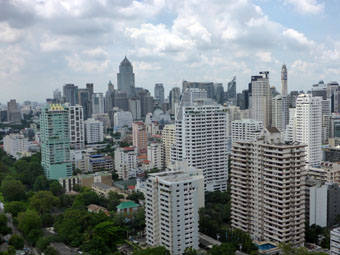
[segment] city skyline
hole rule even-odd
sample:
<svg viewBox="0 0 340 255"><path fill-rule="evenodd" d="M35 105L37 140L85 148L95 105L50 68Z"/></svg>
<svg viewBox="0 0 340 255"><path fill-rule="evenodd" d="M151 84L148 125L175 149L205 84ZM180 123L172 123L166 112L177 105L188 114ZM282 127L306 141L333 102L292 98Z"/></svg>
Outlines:
<svg viewBox="0 0 340 255"><path fill-rule="evenodd" d="M105 92L109 79L117 87L116 77L120 61L126 55L133 65L136 76L136 87L144 87L152 93L155 83L163 83L166 96L173 86L181 86L182 80L223 83L224 89L235 74L236 75L238 92L246 88L251 76L263 70L270 70L270 85L281 91L280 73L282 65L286 63L289 74L288 83L288 91L295 89L307 91L311 86L322 79L327 83L336 79L340 72L336 64L340 57L340 35L337 31L334 17L338 17L339 2L333 1L321 1L313 0L293 1L289 0L275 1L202 1L198 4L189 0L179 3L172 1L126 1L113 4L105 1L91 2L85 0L72 3L60 1L39 2L9 1L1 3L1 12L0 30L1 40L0 51L3 57L0 63L0 79L2 91L0 100L3 104L13 97L20 103L26 99L41 102L47 97L52 97L52 91L68 83L81 87L88 83L94 83L97 92ZM205 11L208 4L209 12Z"/></svg>

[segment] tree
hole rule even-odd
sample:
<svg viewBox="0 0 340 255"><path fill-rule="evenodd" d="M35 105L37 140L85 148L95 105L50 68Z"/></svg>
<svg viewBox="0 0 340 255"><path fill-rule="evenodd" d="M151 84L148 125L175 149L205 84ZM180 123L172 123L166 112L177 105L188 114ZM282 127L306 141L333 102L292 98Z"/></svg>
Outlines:
<svg viewBox="0 0 340 255"><path fill-rule="evenodd" d="M9 240L9 245L10 245L14 246L17 250L22 249L23 249L24 245L24 241L23 237L22 237L18 235L15 234L11 236Z"/></svg>
<svg viewBox="0 0 340 255"><path fill-rule="evenodd" d="M59 204L59 200L58 197L54 196L51 191L40 191L36 193L33 196L30 200L29 207L36 210L39 214L44 215L42 214L50 213L52 208L58 205Z"/></svg>
<svg viewBox="0 0 340 255"><path fill-rule="evenodd" d="M33 189L34 191L47 190L49 189L49 182L47 178L43 175L41 175L37 177L33 185Z"/></svg>
<svg viewBox="0 0 340 255"><path fill-rule="evenodd" d="M7 201L21 201L26 199L25 187L21 182L21 181L16 180L13 178L8 176L3 180L1 184L1 188L2 194L6 202Z"/></svg>
<svg viewBox="0 0 340 255"><path fill-rule="evenodd" d="M1 213L0 216L0 234L2 235L6 235L12 232L11 231L11 230L7 225L8 220L5 214Z"/></svg>
<svg viewBox="0 0 340 255"><path fill-rule="evenodd" d="M28 235L31 231L36 229L40 229L42 225L42 222L40 217L36 211L32 210L27 210L29 211L19 213L17 218L18 222L18 228L24 235Z"/></svg>
<svg viewBox="0 0 340 255"><path fill-rule="evenodd" d="M139 203L139 200L144 200L145 198L143 193L138 191L137 192L133 192L126 198L129 200L133 200L134 202Z"/></svg>
<svg viewBox="0 0 340 255"><path fill-rule="evenodd" d="M138 209L137 212L134 213L133 216L131 223L132 229L135 230L139 231L144 229L145 227L145 209L141 207L141 208Z"/></svg>
<svg viewBox="0 0 340 255"><path fill-rule="evenodd" d="M59 253L55 250L56 249L51 246L48 246L46 250L44 252L45 255L58 255Z"/></svg>
<svg viewBox="0 0 340 255"><path fill-rule="evenodd" d="M291 244L287 243L288 244L282 243L279 246L280 250L281 248L282 255L326 255L326 253L320 252L308 252L308 250L306 248L302 247L294 248Z"/></svg>
<svg viewBox="0 0 340 255"><path fill-rule="evenodd" d="M116 206L117 206L121 203L120 199L124 198L124 196L119 194L116 192L110 191L108 194L107 203L107 207L109 211L116 211Z"/></svg>
<svg viewBox="0 0 340 255"><path fill-rule="evenodd" d="M122 228L120 227L115 226L113 222L105 221L95 226L93 236L97 236L101 237L105 244L105 245L109 247L111 251L116 249L116 244L117 244L123 241L124 232Z"/></svg>
<svg viewBox="0 0 340 255"><path fill-rule="evenodd" d="M21 212L27 211L26 210L26 206L25 202L19 201L13 201L5 204L5 211L6 213L10 213L15 217Z"/></svg>
<svg viewBox="0 0 340 255"><path fill-rule="evenodd" d="M208 252L209 255L222 255L220 254L227 255L234 255L236 251L236 249L232 244L228 243L222 243L220 246L214 245Z"/></svg>
<svg viewBox="0 0 340 255"><path fill-rule="evenodd" d="M198 253L196 250L191 247L190 248L186 248L184 252L184 255L197 255Z"/></svg>
<svg viewBox="0 0 340 255"><path fill-rule="evenodd" d="M64 190L60 183L56 180L52 180L50 183L50 189L49 187L50 191L54 194L52 195L59 196L64 193Z"/></svg>
<svg viewBox="0 0 340 255"><path fill-rule="evenodd" d="M133 253L133 255L170 255L170 253L165 247L161 246L159 247L153 248L149 248L142 250L135 250ZM219 255L221 255L220 253Z"/></svg>

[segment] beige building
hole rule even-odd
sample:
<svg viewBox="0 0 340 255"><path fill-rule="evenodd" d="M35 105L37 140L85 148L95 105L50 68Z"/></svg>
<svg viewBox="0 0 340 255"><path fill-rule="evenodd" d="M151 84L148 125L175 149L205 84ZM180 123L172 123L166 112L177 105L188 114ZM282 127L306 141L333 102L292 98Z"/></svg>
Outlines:
<svg viewBox="0 0 340 255"><path fill-rule="evenodd" d="M146 127L143 122L134 122L132 125L132 130L133 146L137 148L139 154L146 154L147 152L147 150L148 140Z"/></svg>
<svg viewBox="0 0 340 255"><path fill-rule="evenodd" d="M169 125L165 125L162 131L162 141L164 145L165 163L165 167L169 167L171 158L171 147L175 142L175 136L176 128L175 124L167 124Z"/></svg>
<svg viewBox="0 0 340 255"><path fill-rule="evenodd" d="M284 143L282 135L277 128L267 128L264 132L264 136L256 141L240 141L233 144L231 159L231 188L232 206L231 213L232 227L237 228L249 233L254 240L259 241L271 241L276 243L287 242L297 245L303 245L304 241L305 221L305 197L304 182L306 174L305 168L305 146L298 143Z"/></svg>
<svg viewBox="0 0 340 255"><path fill-rule="evenodd" d="M340 184L340 162L321 162L321 163L319 167L309 167L308 170L308 176L316 180L319 180L325 182L336 183Z"/></svg>
<svg viewBox="0 0 340 255"><path fill-rule="evenodd" d="M74 189L72 188L76 185L84 186L89 188L93 188L92 187L93 184L99 182L108 185L112 186L112 174L109 172L98 172L94 174L80 175L78 175L65 178L61 178L60 177L59 182L67 193Z"/></svg>

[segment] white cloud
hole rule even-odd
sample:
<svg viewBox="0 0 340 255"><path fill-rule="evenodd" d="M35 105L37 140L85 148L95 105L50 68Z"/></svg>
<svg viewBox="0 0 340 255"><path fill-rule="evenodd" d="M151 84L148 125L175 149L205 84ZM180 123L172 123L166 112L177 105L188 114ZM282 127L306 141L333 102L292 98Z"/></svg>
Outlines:
<svg viewBox="0 0 340 255"><path fill-rule="evenodd" d="M289 39L291 39L296 42L301 46L306 47L312 47L316 46L316 43L313 41L308 39L304 34L297 31L293 29L290 28L285 30L282 33L283 36Z"/></svg>
<svg viewBox="0 0 340 255"><path fill-rule="evenodd" d="M84 50L83 53L88 56L91 57L96 57L100 58L101 57L105 57L105 58L109 56L109 55L103 48L99 47L91 49L87 50Z"/></svg>
<svg viewBox="0 0 340 255"><path fill-rule="evenodd" d="M285 0L285 3L293 5L294 7L299 13L304 14L318 14L324 11L324 3L318 3L318 0Z"/></svg>
<svg viewBox="0 0 340 255"><path fill-rule="evenodd" d="M6 22L0 22L0 42L5 43L12 43L17 41L24 36L24 32L21 30L10 27L8 23Z"/></svg>
<svg viewBox="0 0 340 255"><path fill-rule="evenodd" d="M134 68L135 72L140 71L154 71L159 70L162 68L158 65L160 64L152 63L150 63L142 61L137 61L135 62L134 63Z"/></svg>
<svg viewBox="0 0 340 255"><path fill-rule="evenodd" d="M74 38L73 38L70 36L52 36L48 34L46 34L42 37L44 38L42 42L40 42L40 50L43 52L49 52L62 51L69 50L74 42Z"/></svg>
<svg viewBox="0 0 340 255"><path fill-rule="evenodd" d="M110 61L109 59L100 60L90 59L87 58L83 55L76 53L75 53L70 56L66 56L65 58L69 67L76 71L83 72L102 72L107 71L108 67L109 67Z"/></svg>
<svg viewBox="0 0 340 255"><path fill-rule="evenodd" d="M0 49L0 79L4 79L9 77L15 73L17 73L22 69L25 64L25 57L28 53L26 52L18 46L9 46L6 48Z"/></svg>
<svg viewBox="0 0 340 255"><path fill-rule="evenodd" d="M256 55L261 61L269 63L270 62L272 62L272 53L268 51L258 51L257 53L256 51Z"/></svg>

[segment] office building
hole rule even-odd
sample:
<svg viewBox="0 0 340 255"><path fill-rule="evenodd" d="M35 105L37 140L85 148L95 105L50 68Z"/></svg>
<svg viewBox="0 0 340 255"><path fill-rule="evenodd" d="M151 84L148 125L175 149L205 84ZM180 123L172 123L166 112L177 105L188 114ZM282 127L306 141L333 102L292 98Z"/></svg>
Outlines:
<svg viewBox="0 0 340 255"><path fill-rule="evenodd" d="M232 80L229 82L228 83L228 87L226 93L225 100L229 102L233 105L236 105L237 103L236 85L236 76L234 76Z"/></svg>
<svg viewBox="0 0 340 255"><path fill-rule="evenodd" d="M110 80L108 84L108 89L105 95L105 101L104 99L105 103L104 112L107 113L108 113L112 110L113 106L113 100L114 86Z"/></svg>
<svg viewBox="0 0 340 255"><path fill-rule="evenodd" d="M333 113L330 118L330 132L329 137L332 138L340 138L340 114L338 113Z"/></svg>
<svg viewBox="0 0 340 255"><path fill-rule="evenodd" d="M251 90L252 88L250 99L250 118L257 120L262 122L265 127L271 126L271 111L272 97L270 89L269 80L269 71L261 72L260 71L260 75L254 76L251 77Z"/></svg>
<svg viewBox="0 0 340 255"><path fill-rule="evenodd" d="M147 158L150 162L150 169L156 168L159 170L164 170L165 166L164 147L163 143L161 142L154 141L150 143L147 148Z"/></svg>
<svg viewBox="0 0 340 255"><path fill-rule="evenodd" d="M57 89L53 91L53 98L57 103L61 103L62 101L62 94L60 90L58 89Z"/></svg>
<svg viewBox="0 0 340 255"><path fill-rule="evenodd" d="M193 82L183 81L182 84L182 93L188 89L192 89L194 88L204 90L207 92L207 97L211 99L214 99L214 86L213 82ZM236 98L236 95L235 96Z"/></svg>
<svg viewBox="0 0 340 255"><path fill-rule="evenodd" d="M265 129L263 138L256 141L241 141L233 143L231 158L231 221L233 227L249 233L252 238L257 241L271 241L277 243L290 243L293 245L300 246L304 244L305 222L305 204L304 187L303 183L306 177L304 151L304 145L297 143L284 143L282 136L278 129L274 128Z"/></svg>
<svg viewBox="0 0 340 255"><path fill-rule="evenodd" d="M182 255L186 248L198 249L199 241L198 235L199 231L199 208L204 207L204 184L202 172L194 168L182 165L172 168L172 171L153 174L149 174L146 185L145 199L146 239L147 244L151 246L164 246L173 255Z"/></svg>
<svg viewBox="0 0 340 255"><path fill-rule="evenodd" d="M70 158L70 145L69 122L69 111L67 107L59 104L50 104L52 105L47 105L42 109L40 117L40 129L41 151L41 162L45 175L49 179L57 179L72 176L72 164Z"/></svg>
<svg viewBox="0 0 340 255"><path fill-rule="evenodd" d="M129 110L131 113L134 121L135 120L140 120L142 119L141 110L141 101L139 99L135 98L129 98L128 102L129 106Z"/></svg>
<svg viewBox="0 0 340 255"><path fill-rule="evenodd" d="M70 145L72 149L84 149L85 145L84 121L83 109L81 105L77 105L73 106L68 106L69 114L69 123L70 141Z"/></svg>
<svg viewBox="0 0 340 255"><path fill-rule="evenodd" d="M63 92L64 102L66 103L70 103L72 107L78 103L78 87L73 84L65 84L63 87Z"/></svg>
<svg viewBox="0 0 340 255"><path fill-rule="evenodd" d="M182 102L176 114L176 128L175 143L172 147L171 154L171 160L177 161L186 160L190 166L203 170L205 181L205 187L206 191L222 190L226 190L228 170L227 137L227 115L224 107L212 100L207 98L201 98L191 103ZM188 89L183 94L183 98L187 98L186 93L193 93L198 90Z"/></svg>
<svg viewBox="0 0 340 255"><path fill-rule="evenodd" d="M115 150L115 170L118 175L120 179L126 180L130 178L132 174L131 172L135 169L137 168L137 157L138 155L137 148L133 147L128 147L120 148L120 147Z"/></svg>
<svg viewBox="0 0 340 255"><path fill-rule="evenodd" d="M102 93L93 93L92 96L92 114L103 114L104 112L104 98Z"/></svg>
<svg viewBox="0 0 340 255"><path fill-rule="evenodd" d="M263 124L261 121L259 121L251 119L244 119L240 120L236 120L232 121L231 126L231 131L232 143L240 141L256 141L262 134L264 129Z"/></svg>
<svg viewBox="0 0 340 255"><path fill-rule="evenodd" d="M146 154L147 152L147 150L148 140L146 127L143 122L136 122L132 123L132 132L133 146L137 148L139 154Z"/></svg>
<svg viewBox="0 0 340 255"><path fill-rule="evenodd" d="M103 127L103 123L100 121L93 119L95 118L89 118L91 119L87 119L84 123L85 129L85 139L87 144L93 144L102 142L104 139Z"/></svg>
<svg viewBox="0 0 340 255"><path fill-rule="evenodd" d="M92 114L92 105L90 95L90 93L88 89L78 89L78 95L79 105L81 105L83 109L83 113L84 119L85 120L89 118L91 118Z"/></svg>
<svg viewBox="0 0 340 255"><path fill-rule="evenodd" d="M21 123L21 113L19 108L18 107L17 103L15 99L11 99L7 104L7 120L10 122L17 123Z"/></svg>
<svg viewBox="0 0 340 255"><path fill-rule="evenodd" d="M340 104L339 99L339 95L338 97L339 91L339 86L338 82L334 81L327 83L327 98L330 99L331 103L331 112L338 112Z"/></svg>
<svg viewBox="0 0 340 255"><path fill-rule="evenodd" d="M282 97L286 97L288 94L288 88L287 84L288 80L288 74L286 65L285 64L282 66L281 73L281 93Z"/></svg>
<svg viewBox="0 0 340 255"><path fill-rule="evenodd" d="M133 121L133 117L131 113L132 112L126 111L118 111L114 113L114 130L115 132L119 130L121 128L125 126L129 128L133 127L132 126Z"/></svg>
<svg viewBox="0 0 340 255"><path fill-rule="evenodd" d="M165 166L165 167L169 167L171 159L171 148L172 146L175 142L175 138L176 128L175 124L168 124L166 125L165 125L162 131L162 136L161 134L163 144L164 146Z"/></svg>
<svg viewBox="0 0 340 255"><path fill-rule="evenodd" d="M3 148L6 153L11 156L18 160L19 159L24 156L26 156L29 150L29 146L28 139L24 135L18 134L7 134L3 139Z"/></svg>
<svg viewBox="0 0 340 255"><path fill-rule="evenodd" d="M117 74L117 78L118 90L121 92L125 92L127 93L127 97L130 98L135 96L135 75L133 72L133 67L129 60L125 57L121 63L120 64L119 69L119 73Z"/></svg>
<svg viewBox="0 0 340 255"><path fill-rule="evenodd" d="M176 110L176 108L180 102L180 100L181 92L179 87L175 87L171 89L169 95L169 101L171 112L171 114L175 114Z"/></svg>
<svg viewBox="0 0 340 255"><path fill-rule="evenodd" d="M326 184L321 184L314 186L310 188L310 211L309 224L310 226L314 224L323 227L333 227L336 222L336 216L340 214L340 188L338 184L333 183L324 183Z"/></svg>
<svg viewBox="0 0 340 255"><path fill-rule="evenodd" d="M282 132L284 132L288 123L289 119L289 111L286 97L280 96L282 95L276 95L272 100L272 127L276 127L278 129Z"/></svg>
<svg viewBox="0 0 340 255"><path fill-rule="evenodd" d="M162 83L157 83L156 85L155 83L154 91L154 95L155 99L159 101L160 104L163 104L164 102L164 87Z"/></svg>

